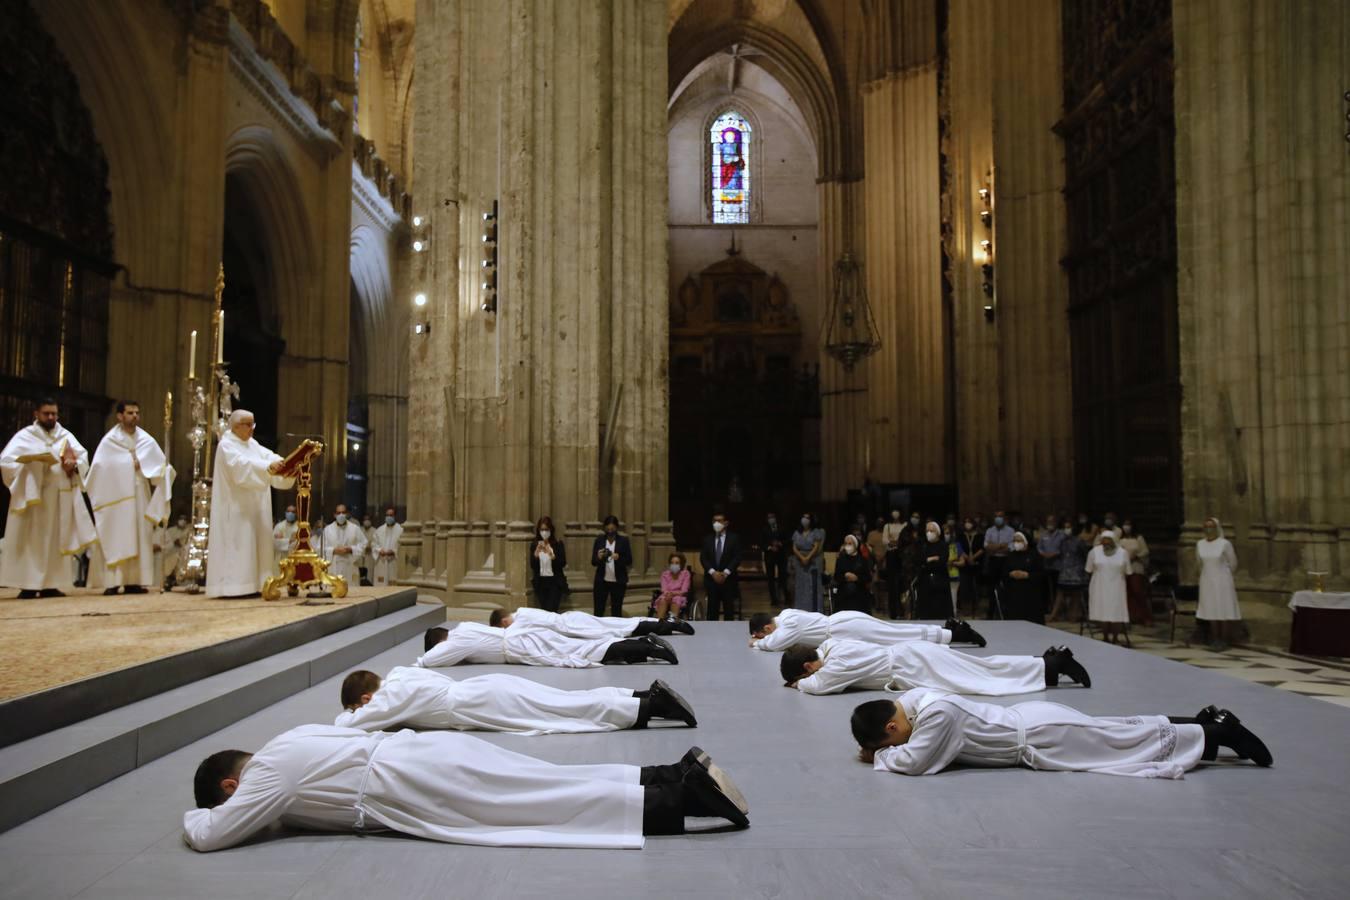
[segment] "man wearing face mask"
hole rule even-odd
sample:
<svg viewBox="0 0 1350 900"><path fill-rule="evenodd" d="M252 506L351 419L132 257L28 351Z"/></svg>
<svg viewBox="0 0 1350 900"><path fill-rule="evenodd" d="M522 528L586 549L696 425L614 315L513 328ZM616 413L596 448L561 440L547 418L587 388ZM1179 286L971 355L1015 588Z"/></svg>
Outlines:
<svg viewBox="0 0 1350 900"><path fill-rule="evenodd" d="M737 536L729 531L729 520L724 514L718 513L713 516L712 533L705 537L700 554L700 562L704 572L704 587L707 598L707 616L710 621L716 620L721 612L726 622L738 618L739 585L737 571L741 558L740 542Z"/></svg>
<svg viewBox="0 0 1350 900"><path fill-rule="evenodd" d="M1007 555L1010 551L1015 531L1007 522L1003 510L997 510L992 525L986 531L984 537L985 563L985 575L991 585L996 585L1001 582L1006 572Z"/></svg>
<svg viewBox="0 0 1350 900"><path fill-rule="evenodd" d="M1094 539L1094 546L1100 543L1103 534L1110 532L1114 537L1118 547L1122 537L1122 530L1119 526L1117 516L1112 512L1108 512L1103 516L1101 532L1100 530Z"/></svg>
<svg viewBox="0 0 1350 900"><path fill-rule="evenodd" d="M286 556L291 550L295 549L298 529L296 507L292 505L287 505L283 519L273 528L273 542L277 561Z"/></svg>
<svg viewBox="0 0 1350 900"><path fill-rule="evenodd" d="M633 559L630 543L626 536L619 534L619 520L615 515L608 515L603 522L604 532L594 540L591 557L595 572L593 587L594 611L595 616L604 616L608 605L610 615L615 617L624 616L623 603Z"/></svg>
<svg viewBox="0 0 1350 900"><path fill-rule="evenodd" d="M348 518L347 506L339 503L335 511L335 520L324 529L324 557L330 562L328 573L345 578L349 586L359 585L358 560L365 554L366 542L364 533L359 525Z"/></svg>
<svg viewBox="0 0 1350 900"><path fill-rule="evenodd" d="M397 548L403 529L396 519L396 510L392 507L385 508L383 523L374 530L369 550L372 566L373 583L377 586L386 586L394 583L396 579L397 559Z"/></svg>
<svg viewBox="0 0 1350 900"><path fill-rule="evenodd" d="M764 571L768 585L771 605L776 607L781 605L780 598L786 596L786 553L785 548L786 536L779 524L775 513L769 512L766 518L766 523L760 538L760 545L762 550Z"/></svg>
<svg viewBox="0 0 1350 900"><path fill-rule="evenodd" d="M889 522L883 527L883 535L885 550L882 567L886 582L887 608L891 618L899 618L901 606L900 598L904 588L902 566L900 555L900 538L906 524L899 509L892 509Z"/></svg>
<svg viewBox="0 0 1350 900"><path fill-rule="evenodd" d="M977 588L978 573L983 565L984 551L984 537L972 516L966 516L956 538L957 548L956 566L959 574L958 597L958 610L968 609L972 616L977 611L979 600Z"/></svg>

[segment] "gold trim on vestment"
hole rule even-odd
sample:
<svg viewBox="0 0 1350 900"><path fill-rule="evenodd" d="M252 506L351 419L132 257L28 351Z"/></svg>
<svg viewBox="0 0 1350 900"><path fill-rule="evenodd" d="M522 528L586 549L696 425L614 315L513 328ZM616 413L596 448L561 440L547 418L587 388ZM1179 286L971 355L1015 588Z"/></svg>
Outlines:
<svg viewBox="0 0 1350 900"><path fill-rule="evenodd" d="M19 508L10 510L11 513L16 514L21 514L27 511L29 508L42 505L43 500L39 497L31 501Z"/></svg>
<svg viewBox="0 0 1350 900"><path fill-rule="evenodd" d="M132 495L125 497L102 504L94 507L94 511L96 512L109 507L126 501L135 499L135 495Z"/></svg>
<svg viewBox="0 0 1350 900"><path fill-rule="evenodd" d="M95 538L72 551L62 550L61 554L65 556L77 556L93 545L99 543L99 539Z"/></svg>

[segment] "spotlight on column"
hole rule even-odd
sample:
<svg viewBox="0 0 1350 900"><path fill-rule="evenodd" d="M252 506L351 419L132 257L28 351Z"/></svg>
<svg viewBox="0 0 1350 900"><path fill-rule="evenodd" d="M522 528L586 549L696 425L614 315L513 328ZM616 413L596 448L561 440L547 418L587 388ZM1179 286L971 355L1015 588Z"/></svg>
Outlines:
<svg viewBox="0 0 1350 900"><path fill-rule="evenodd" d="M481 289L482 297L480 308L486 313L495 314L497 310L498 232L498 201L494 199L490 210L482 214L484 224L482 233L483 257L480 263L482 271Z"/></svg>
<svg viewBox="0 0 1350 900"><path fill-rule="evenodd" d="M413 333L419 335L426 335L430 333L430 322L416 322L413 327Z"/></svg>
<svg viewBox="0 0 1350 900"><path fill-rule="evenodd" d="M418 239L413 241L412 246L414 252L422 252L425 248L425 244L422 240Z"/></svg>
<svg viewBox="0 0 1350 900"><path fill-rule="evenodd" d="M412 220L412 226L415 228L420 228L424 219L420 216L414 216Z"/></svg>
<svg viewBox="0 0 1350 900"><path fill-rule="evenodd" d="M413 301L416 307L424 307L427 303L427 297L425 293L419 292L414 296Z"/></svg>

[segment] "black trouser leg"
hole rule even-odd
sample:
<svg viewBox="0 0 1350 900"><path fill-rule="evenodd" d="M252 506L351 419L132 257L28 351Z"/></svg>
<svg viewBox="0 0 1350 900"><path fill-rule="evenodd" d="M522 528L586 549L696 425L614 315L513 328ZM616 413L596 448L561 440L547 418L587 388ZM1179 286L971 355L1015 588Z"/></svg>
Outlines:
<svg viewBox="0 0 1350 900"><path fill-rule="evenodd" d="M557 612L560 606L561 590L553 579L536 581L534 585L535 595L541 609L551 612Z"/></svg>
<svg viewBox="0 0 1350 900"><path fill-rule="evenodd" d="M626 663L633 664L645 662L649 657L648 650L653 646L644 640L624 639L611 643L607 648L602 660L602 664Z"/></svg>
<svg viewBox="0 0 1350 900"><path fill-rule="evenodd" d="M597 583L594 589L594 616L606 616L606 605L612 610L609 615L617 617L623 616L623 601L626 587L615 582L606 582L602 581Z"/></svg>
<svg viewBox="0 0 1350 900"><path fill-rule="evenodd" d="M682 784L662 783L655 783L644 786L643 827L643 835L671 835L684 833L684 788Z"/></svg>
<svg viewBox="0 0 1350 900"><path fill-rule="evenodd" d="M784 566L781 557L771 553L764 553L763 562L769 593L771 606L779 606L779 580Z"/></svg>
<svg viewBox="0 0 1350 900"><path fill-rule="evenodd" d="M707 620L716 621L720 616L724 599L725 584L719 584L709 576L704 578L704 587L707 600Z"/></svg>

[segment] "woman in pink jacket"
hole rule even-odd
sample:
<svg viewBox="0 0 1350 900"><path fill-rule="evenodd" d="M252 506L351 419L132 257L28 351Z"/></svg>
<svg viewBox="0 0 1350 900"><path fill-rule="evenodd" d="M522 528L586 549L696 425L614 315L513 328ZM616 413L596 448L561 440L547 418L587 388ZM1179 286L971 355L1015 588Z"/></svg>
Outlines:
<svg viewBox="0 0 1350 900"><path fill-rule="evenodd" d="M660 592L654 604L654 612L657 620L683 618L683 612L687 602L691 579L685 557L677 552L672 552L669 557L667 569L662 572L660 578Z"/></svg>

